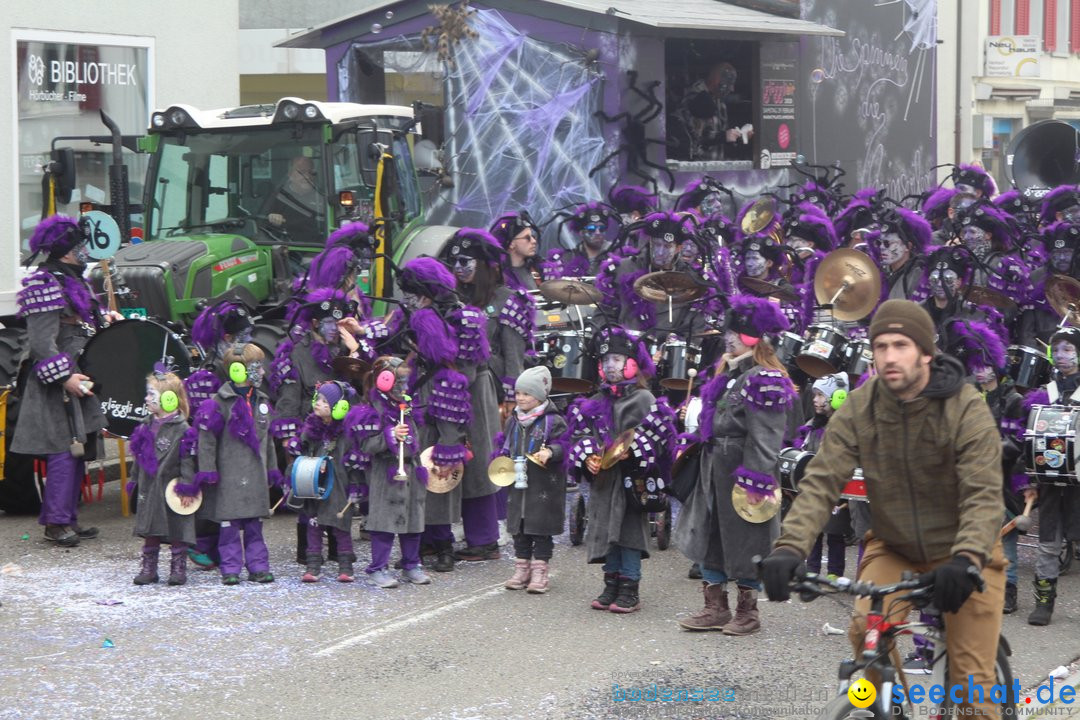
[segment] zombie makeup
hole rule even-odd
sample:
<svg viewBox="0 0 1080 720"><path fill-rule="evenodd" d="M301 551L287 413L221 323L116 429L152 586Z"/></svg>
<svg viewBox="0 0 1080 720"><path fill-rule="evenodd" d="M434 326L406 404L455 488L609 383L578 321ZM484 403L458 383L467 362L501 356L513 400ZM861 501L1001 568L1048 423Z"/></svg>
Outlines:
<svg viewBox="0 0 1080 720"><path fill-rule="evenodd" d="M669 268L673 265L675 258L678 253L678 246L674 241L674 236L669 233L664 236L659 238L650 238L649 243L651 258L654 266L664 268Z"/></svg>
<svg viewBox="0 0 1080 720"><path fill-rule="evenodd" d="M700 257L700 250L695 242L691 240L687 240L680 245L679 256L685 263L695 263Z"/></svg>
<svg viewBox="0 0 1080 720"><path fill-rule="evenodd" d="M751 349L742 341L739 333L732 330L726 330L724 334L724 340L725 352L733 356L741 355Z"/></svg>
<svg viewBox="0 0 1080 720"><path fill-rule="evenodd" d="M402 301L405 307L410 311L414 311L420 309L421 306L422 296L413 293L403 292L402 295Z"/></svg>
<svg viewBox="0 0 1080 720"><path fill-rule="evenodd" d="M1059 341L1053 345L1052 353L1053 365L1058 371L1067 376L1075 374L1078 370L1078 362L1077 349L1072 343L1065 341Z"/></svg>
<svg viewBox="0 0 1080 720"><path fill-rule="evenodd" d="M474 278L477 266L477 259L464 256L458 256L453 259L452 270L455 277L459 282L466 283L472 282Z"/></svg>
<svg viewBox="0 0 1080 720"><path fill-rule="evenodd" d="M961 235L961 241L972 253L978 260L984 260L991 250L991 239L990 234L980 227L970 225L963 228Z"/></svg>
<svg viewBox="0 0 1080 720"><path fill-rule="evenodd" d="M723 211L723 201L718 193L710 193L700 202L699 209L703 217L709 217Z"/></svg>
<svg viewBox="0 0 1080 720"><path fill-rule="evenodd" d="M144 400L146 407L152 414L156 414L161 409L160 404L160 400L161 394L159 390L148 383L146 387L146 394Z"/></svg>
<svg viewBox="0 0 1080 720"><path fill-rule="evenodd" d="M957 296L961 283L959 278L953 269L947 269L943 270L935 268L930 274L928 280L929 288L931 293L936 299L943 300Z"/></svg>
<svg viewBox="0 0 1080 720"><path fill-rule="evenodd" d="M340 332L337 324L337 320L331 317L320 319L317 332L326 343L332 343L337 341L340 335Z"/></svg>
<svg viewBox="0 0 1080 720"><path fill-rule="evenodd" d="M249 385L256 388L260 387L264 378L264 372L263 363L260 361L254 361L246 365L247 375L248 376L247 380Z"/></svg>
<svg viewBox="0 0 1080 720"><path fill-rule="evenodd" d="M898 233L887 232L889 233L883 233L877 241L877 246L879 250L883 263L888 266L892 266L907 259L908 248Z"/></svg>
<svg viewBox="0 0 1080 720"><path fill-rule="evenodd" d="M750 250L744 255L743 262L746 275L756 278L762 277L766 275L768 269L766 259L757 250Z"/></svg>
<svg viewBox="0 0 1080 720"><path fill-rule="evenodd" d="M973 369L972 373L973 377L978 384L983 385L990 384L996 381L996 373L993 367L986 366L981 366Z"/></svg>
<svg viewBox="0 0 1080 720"><path fill-rule="evenodd" d="M604 354L601 360L601 368L606 382L613 384L621 382L625 379L624 374L624 370L627 359L626 355L614 353Z"/></svg>
<svg viewBox="0 0 1080 720"><path fill-rule="evenodd" d="M1067 247L1056 248L1051 251L1050 262L1052 269L1056 272L1064 274L1068 273L1071 266L1075 250Z"/></svg>
<svg viewBox="0 0 1080 720"><path fill-rule="evenodd" d="M76 260L80 264L84 265L88 264L91 259L89 252L89 248L87 243L83 242L75 246L72 251Z"/></svg>

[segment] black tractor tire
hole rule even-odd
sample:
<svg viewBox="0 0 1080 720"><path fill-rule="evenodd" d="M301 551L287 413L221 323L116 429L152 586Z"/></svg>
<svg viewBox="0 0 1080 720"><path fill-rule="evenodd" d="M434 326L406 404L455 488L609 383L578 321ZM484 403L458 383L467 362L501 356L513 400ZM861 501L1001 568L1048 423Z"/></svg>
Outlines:
<svg viewBox="0 0 1080 720"><path fill-rule="evenodd" d="M11 445L19 410L19 396L17 388L22 386L26 354L25 346L26 332L23 328L10 327L0 329L0 387L16 387L8 397L5 436L6 458L0 481L0 511L15 515L29 515L39 513L41 504L33 471L34 457L12 452Z"/></svg>

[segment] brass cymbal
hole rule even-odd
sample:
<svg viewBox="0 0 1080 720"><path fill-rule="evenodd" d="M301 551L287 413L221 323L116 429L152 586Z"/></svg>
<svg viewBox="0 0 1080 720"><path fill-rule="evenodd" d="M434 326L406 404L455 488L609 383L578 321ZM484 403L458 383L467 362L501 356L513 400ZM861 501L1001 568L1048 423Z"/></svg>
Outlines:
<svg viewBox="0 0 1080 720"><path fill-rule="evenodd" d="M1080 282L1070 277L1057 274L1053 274L1045 283L1045 296L1052 308L1063 318L1067 316L1066 325L1080 326Z"/></svg>
<svg viewBox="0 0 1080 720"><path fill-rule="evenodd" d="M966 301L978 305L988 305L1003 310L1011 310L1016 309L1016 303L1001 292L988 287L980 286L970 286L966 289L964 298ZM1080 289L1080 282L1076 285ZM1075 283L1076 281L1070 279L1070 281Z"/></svg>
<svg viewBox="0 0 1080 720"><path fill-rule="evenodd" d="M588 305L600 302L601 294L593 285L579 279L556 279L546 281L539 286L540 294L545 298L552 301L570 305Z"/></svg>
<svg viewBox="0 0 1080 720"><path fill-rule="evenodd" d="M743 519L751 523L758 524L768 522L780 511L782 492L779 486L763 495L758 495L753 502L751 496L742 485L736 483L732 489L731 497L733 506L737 514Z"/></svg>
<svg viewBox="0 0 1080 720"><path fill-rule="evenodd" d="M635 428L630 428L619 435L608 448L605 449L601 459L601 469L606 470L612 468L620 461L621 457L631 446L634 440L636 433Z"/></svg>
<svg viewBox="0 0 1080 720"><path fill-rule="evenodd" d="M638 278L634 283L634 290L640 297L653 302L667 302L670 297L672 303L685 303L701 297L706 294L708 288L698 283L689 273L672 271L661 271L646 274Z"/></svg>
<svg viewBox="0 0 1080 720"><path fill-rule="evenodd" d="M452 472L444 477L437 477L432 457L435 446L430 446L421 453L420 459L422 466L428 470L427 488L430 492L441 494L449 492L459 485L462 478L464 467L463 463L456 464Z"/></svg>
<svg viewBox="0 0 1080 720"><path fill-rule="evenodd" d="M528 460L541 467L546 467L546 463L540 460L535 453L525 453L525 456Z"/></svg>
<svg viewBox="0 0 1080 720"><path fill-rule="evenodd" d="M671 476L674 477L680 473L688 463L697 462L703 448L704 444L700 442L693 442L677 453L675 460L672 466Z"/></svg>
<svg viewBox="0 0 1080 720"><path fill-rule="evenodd" d="M504 456L495 457L489 464L488 469L489 480L494 484L500 487L506 487L512 485L515 481L515 466L514 462L511 458Z"/></svg>
<svg viewBox="0 0 1080 720"><path fill-rule="evenodd" d="M181 497L176 493L175 487L181 478L173 478L167 485L165 491L165 497L167 505L171 511L179 515L189 515L195 513L201 505L203 497L201 491L193 497L193 501L189 505L185 507L182 502Z"/></svg>
<svg viewBox="0 0 1080 720"><path fill-rule="evenodd" d="M331 362L331 366L336 375L344 379L351 381L361 382L370 369L370 365L366 362L360 359L346 356L341 356L334 358Z"/></svg>
<svg viewBox="0 0 1080 720"><path fill-rule="evenodd" d="M869 256L857 250L844 248L831 251L822 261L816 271L814 285L815 297L820 304L833 303L833 317L843 321L854 321L866 317L879 302L881 291L881 274Z"/></svg>
<svg viewBox="0 0 1080 720"><path fill-rule="evenodd" d="M776 208L775 201L769 197L762 197L753 203L750 209L744 216L741 222L741 228L744 233L748 235L756 234L769 225L776 214Z"/></svg>
<svg viewBox="0 0 1080 720"><path fill-rule="evenodd" d="M793 302L798 302L800 298L794 290L763 280L746 276L739 278L739 283L742 288L755 293L760 296L767 297L774 297L782 301Z"/></svg>

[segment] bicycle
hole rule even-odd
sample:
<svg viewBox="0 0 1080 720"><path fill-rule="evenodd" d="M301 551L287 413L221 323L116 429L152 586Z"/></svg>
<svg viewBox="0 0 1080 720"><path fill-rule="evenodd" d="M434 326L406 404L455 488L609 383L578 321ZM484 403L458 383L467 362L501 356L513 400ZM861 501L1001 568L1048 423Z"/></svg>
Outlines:
<svg viewBox="0 0 1080 720"><path fill-rule="evenodd" d="M904 635L923 636L933 649L932 669L926 687L938 686L949 687L944 625L939 611L931 605L933 591L932 576L918 576L906 571L899 582L879 586L842 577L832 580L824 576L808 573L792 582L791 587L805 603L823 595L842 594L871 598L871 608L867 616L867 629L860 658L842 660L838 670L838 696L829 702L817 716L819 720L841 720L850 717L853 709L846 693L853 682L852 677L859 671L874 670L880 675L881 683L875 700L869 709L876 718L915 718L905 692L905 702L898 712L893 705L893 689L897 681L897 669L890 660L889 651L897 637ZM910 591L893 602L907 602L931 617L930 621L891 623L885 622L884 598L892 593ZM999 636L995 670L995 683L1011 689L1013 679L1008 660L1011 650L1004 636ZM952 702L947 693L942 703L922 703L918 717L950 717L954 714ZM1001 704L1001 718L1015 717L1017 698L1010 702L1006 691L1006 701ZM983 584L979 577L978 589L982 592Z"/></svg>

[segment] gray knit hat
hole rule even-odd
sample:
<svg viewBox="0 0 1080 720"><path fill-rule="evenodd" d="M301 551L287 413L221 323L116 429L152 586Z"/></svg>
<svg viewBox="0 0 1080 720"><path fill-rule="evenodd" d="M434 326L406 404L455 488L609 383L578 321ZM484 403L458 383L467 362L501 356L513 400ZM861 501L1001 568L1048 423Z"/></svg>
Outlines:
<svg viewBox="0 0 1080 720"><path fill-rule="evenodd" d="M532 396L542 402L546 400L550 391L552 382L551 374L548 368L544 366L537 366L526 370L516 379L515 390Z"/></svg>

